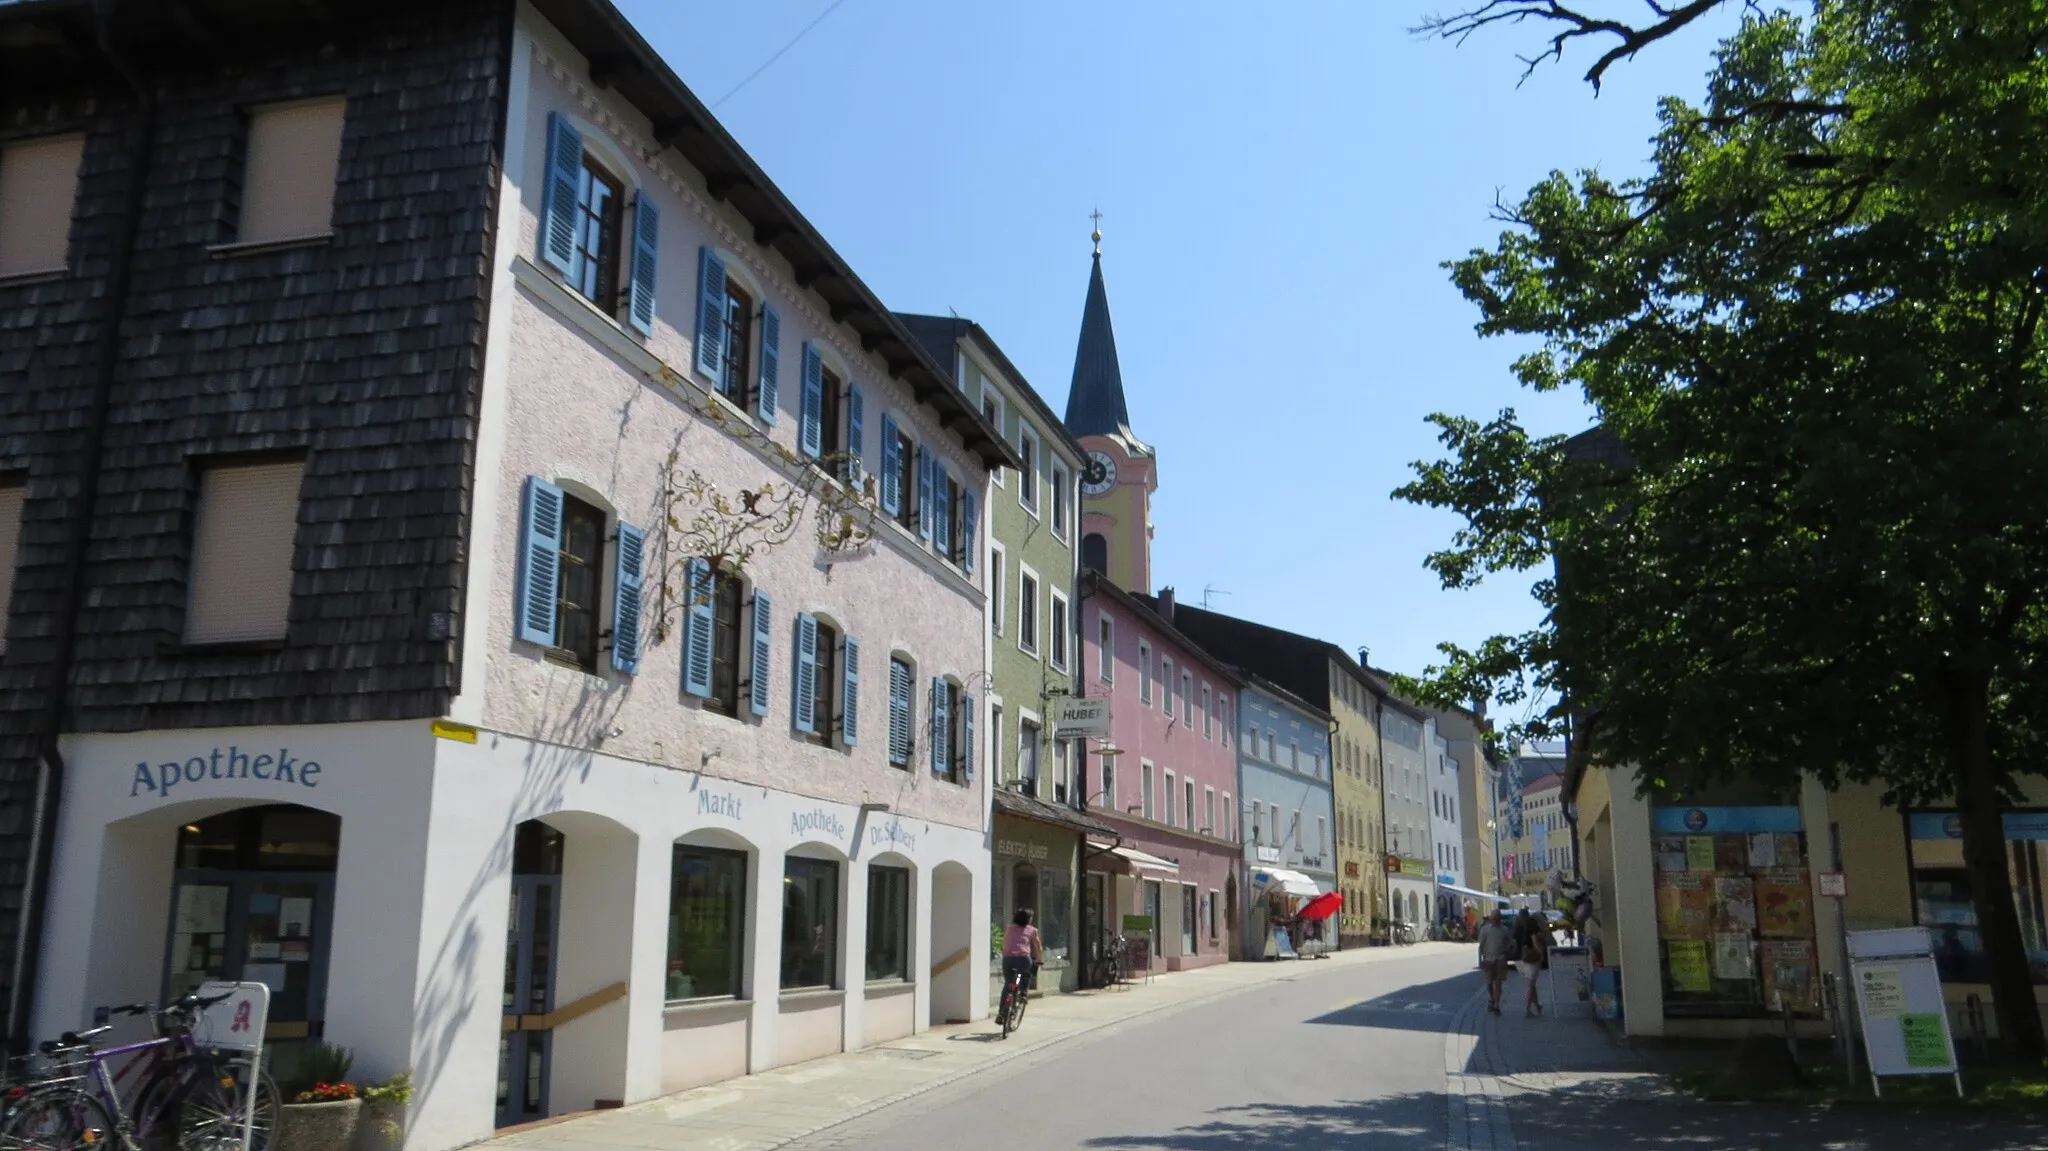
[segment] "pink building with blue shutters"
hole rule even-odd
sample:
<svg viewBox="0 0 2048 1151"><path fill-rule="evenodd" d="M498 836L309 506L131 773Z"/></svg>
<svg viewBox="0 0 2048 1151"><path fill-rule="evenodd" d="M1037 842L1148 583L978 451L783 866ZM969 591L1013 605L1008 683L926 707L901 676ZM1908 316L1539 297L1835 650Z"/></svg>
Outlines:
<svg viewBox="0 0 2048 1151"><path fill-rule="evenodd" d="M1169 588L1156 600L1130 595L1093 570L1083 574L1078 604L1083 656L1081 684L1084 694L1110 698L1113 755L1105 757L1099 744L1089 749L1085 766L1091 813L1117 832L1115 844L1096 844L1084 893L1084 918L1116 929L1128 914L1151 919L1151 944L1161 970L1182 970L1228 961L1235 955L1240 871L1237 762L1233 746L1233 704L1243 681L1172 628L1173 596Z"/></svg>

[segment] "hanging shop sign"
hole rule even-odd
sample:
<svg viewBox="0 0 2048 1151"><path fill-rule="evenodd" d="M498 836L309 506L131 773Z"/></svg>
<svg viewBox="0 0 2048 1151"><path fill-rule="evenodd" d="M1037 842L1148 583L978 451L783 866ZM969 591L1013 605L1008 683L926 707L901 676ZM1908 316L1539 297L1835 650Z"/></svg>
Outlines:
<svg viewBox="0 0 2048 1151"><path fill-rule="evenodd" d="M1049 715L1056 738L1086 738L1107 739L1110 735L1110 710L1108 697L1090 697L1060 696L1050 700Z"/></svg>

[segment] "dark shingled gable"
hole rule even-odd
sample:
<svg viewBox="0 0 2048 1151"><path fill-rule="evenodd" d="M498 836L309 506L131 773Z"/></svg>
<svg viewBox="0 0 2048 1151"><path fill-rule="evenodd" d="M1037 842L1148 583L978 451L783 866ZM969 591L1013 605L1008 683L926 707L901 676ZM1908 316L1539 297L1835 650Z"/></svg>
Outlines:
<svg viewBox="0 0 2048 1151"><path fill-rule="evenodd" d="M27 477L19 560L0 668L0 1004L4 1004L25 873L35 760L34 717L49 699L56 622L72 596L62 572L68 518L86 513L92 525L65 730L78 732L397 719L441 715L459 684L458 641L429 631L437 614L460 632L467 523L512 4L497 0L449 0L400 8L356 7L343 27L310 28L278 50L217 38L202 53L148 40L132 52L160 93L153 170L140 221L126 321L116 337L106 331L108 268L132 163L133 96L96 69L79 71L67 90L10 91L0 106L0 142L65 132L86 134L67 274L31 282L0 282L0 473ZM266 650L180 651L197 459L285 450L305 457L288 639ZM252 254L208 253L229 235L246 106L336 92L349 97L330 243ZM97 345L120 340L99 497L90 510L71 507L79 493Z"/></svg>

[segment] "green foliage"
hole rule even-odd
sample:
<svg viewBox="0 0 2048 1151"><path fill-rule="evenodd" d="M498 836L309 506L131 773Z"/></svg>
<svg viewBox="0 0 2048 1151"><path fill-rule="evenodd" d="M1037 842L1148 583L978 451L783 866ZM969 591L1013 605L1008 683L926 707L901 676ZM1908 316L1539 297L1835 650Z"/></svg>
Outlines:
<svg viewBox="0 0 2048 1151"><path fill-rule="evenodd" d="M307 1046L298 1053L289 1081L283 1085L287 1096L294 1099L318 1085L341 1085L346 1083L353 1064L352 1049L324 1042Z"/></svg>
<svg viewBox="0 0 2048 1151"><path fill-rule="evenodd" d="M414 1084L410 1072L400 1072L384 1080L362 1087L362 1096L365 1100L376 1103L386 1103L401 1107L408 1105L414 1092Z"/></svg>
<svg viewBox="0 0 2048 1151"><path fill-rule="evenodd" d="M1801 775L1885 782L1890 801L1957 803L2005 1030L2040 1041L2000 848L1997 808L2048 761L2048 373L2041 340L2048 274L2048 20L2030 0L1821 0L1810 17L1752 15L1719 50L1703 106L1664 100L1649 175L1629 180L1556 172L1507 208L1498 244L1449 265L1454 283L1479 308L1481 334L1537 337L1542 347L1516 362L1518 379L1533 390L1579 389L1604 429L1569 441L1531 437L1507 411L1490 423L1434 416L1450 458L1422 464L1397 497L1458 512L1466 526L1428 564L1450 588L1552 562L1555 579L1538 584L1544 626L1446 653L1416 689L1428 702L1517 701L1548 690L1565 701L1511 734L1552 735L1571 711L1583 752L1681 785L1739 776L1785 789Z"/></svg>

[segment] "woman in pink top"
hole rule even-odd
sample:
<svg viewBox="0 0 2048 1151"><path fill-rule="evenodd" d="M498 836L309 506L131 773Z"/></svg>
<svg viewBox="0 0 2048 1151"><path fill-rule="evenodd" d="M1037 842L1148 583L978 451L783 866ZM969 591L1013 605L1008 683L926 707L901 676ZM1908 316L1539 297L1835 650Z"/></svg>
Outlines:
<svg viewBox="0 0 2048 1151"><path fill-rule="evenodd" d="M1003 971L1006 985L1013 973L1024 976L1027 991L1036 968L1042 960L1042 945L1039 931L1032 923L1033 913L1027 909L1020 909L1014 914L1012 923L1005 929L1003 948Z"/></svg>

